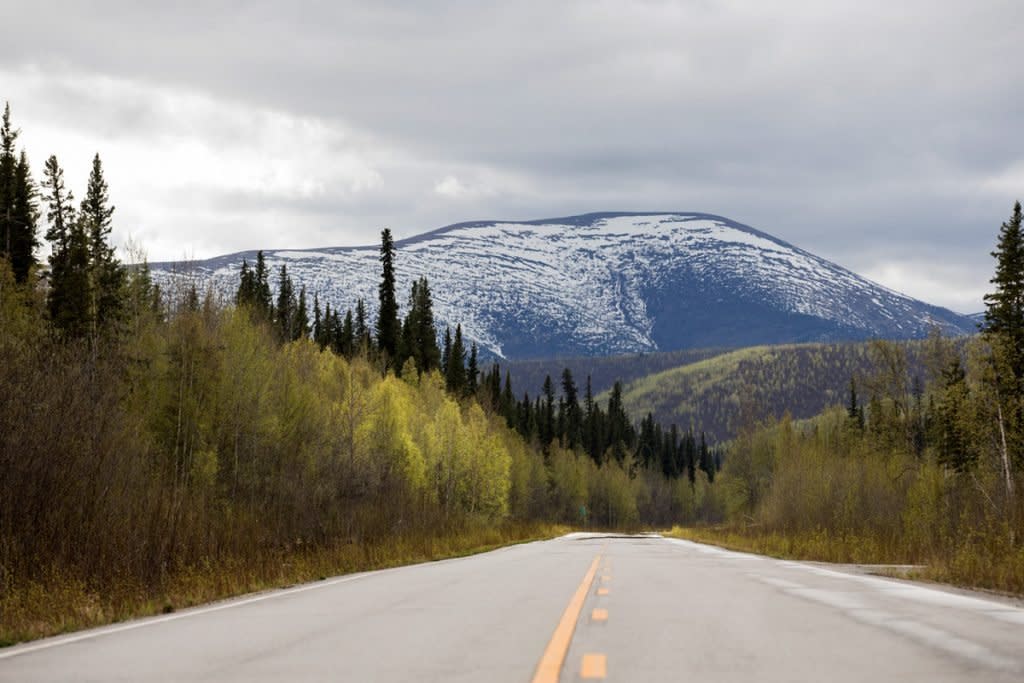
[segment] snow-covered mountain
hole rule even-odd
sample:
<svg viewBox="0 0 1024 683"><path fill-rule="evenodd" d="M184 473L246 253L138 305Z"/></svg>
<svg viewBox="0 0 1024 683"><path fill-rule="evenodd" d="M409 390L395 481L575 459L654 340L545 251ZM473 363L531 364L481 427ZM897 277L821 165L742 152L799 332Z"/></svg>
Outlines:
<svg viewBox="0 0 1024 683"><path fill-rule="evenodd" d="M597 213L571 217L524 222L476 222L457 224L396 242L396 261L401 304L414 278L425 274L430 281L439 325L461 323L466 336L492 355L509 358L599 355L704 347L736 347L766 343L922 337L936 324L951 336L975 331L971 319L894 292L839 266L754 229L719 216L695 213ZM285 263L293 279L334 307L349 308L362 296L373 311L379 279L378 246L265 251L266 260L275 272ZM228 297L235 291L243 257L253 264L257 252L243 252L188 264L190 274ZM152 264L157 279L167 281L182 264Z"/></svg>

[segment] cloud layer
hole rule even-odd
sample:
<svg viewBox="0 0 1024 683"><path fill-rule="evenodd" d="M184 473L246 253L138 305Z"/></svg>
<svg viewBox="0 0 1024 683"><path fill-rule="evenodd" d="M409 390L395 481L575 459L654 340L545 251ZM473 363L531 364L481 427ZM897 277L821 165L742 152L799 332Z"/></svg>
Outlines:
<svg viewBox="0 0 1024 683"><path fill-rule="evenodd" d="M444 2L308 3L187 3L154 10L139 3L34 3L0 25L0 97L10 100L35 169L53 152L83 186L89 157L98 150L105 160L117 210L117 238L134 235L155 259L208 256L246 248L367 243L385 224L404 236L456 221L490 218L528 219L596 210L686 210L718 213L753 225L915 296L962 311L978 311L993 266L988 253L1015 199L1024 194L1024 148L1019 141L1019 112L1024 110L1024 60L1019 59L1019 1L900 2L610 1L483 3L453 0Z"/></svg>

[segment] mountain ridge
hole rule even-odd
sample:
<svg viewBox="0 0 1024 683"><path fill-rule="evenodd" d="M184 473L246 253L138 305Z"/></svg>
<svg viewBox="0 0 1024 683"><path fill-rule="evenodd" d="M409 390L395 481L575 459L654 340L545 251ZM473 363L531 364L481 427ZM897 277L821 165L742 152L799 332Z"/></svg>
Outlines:
<svg viewBox="0 0 1024 683"><path fill-rule="evenodd" d="M595 212L581 215L525 221L471 221L449 225L395 241L400 302L413 278L424 275L431 281L438 323L462 323L466 338L478 342L484 354L503 358L540 358L571 355L587 356L774 343L854 341L874 337L903 339L924 336L932 324L951 335L970 334L975 326L966 316L907 297L758 229L715 214L696 212ZM293 278L333 306L352 307L357 297L365 298L372 313L375 306L378 271L376 246L264 250L269 265L275 269L286 263ZM253 260L257 252L251 249L188 264L195 276L226 298L233 293L242 259ZM151 264L158 281L187 268L180 261Z"/></svg>

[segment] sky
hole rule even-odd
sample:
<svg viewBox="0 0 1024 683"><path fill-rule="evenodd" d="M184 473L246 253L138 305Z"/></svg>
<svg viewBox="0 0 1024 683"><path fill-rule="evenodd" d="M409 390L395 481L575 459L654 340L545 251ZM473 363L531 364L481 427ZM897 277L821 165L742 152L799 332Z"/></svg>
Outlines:
<svg viewBox="0 0 1024 683"><path fill-rule="evenodd" d="M239 250L373 244L384 226L401 238L468 219L528 220L595 211L695 211L723 215L774 235L904 293L966 313L982 310L994 264L990 252L1015 200L1024 198L1024 62L1020 35L1024 6L1019 0L724 0L554 0L493 3L467 0L288 2L53 2L34 0L0 19L0 100L7 100L37 177L47 156L58 155L71 190L82 196L93 153L102 157L115 212L114 242L142 247L151 261L205 258Z"/></svg>

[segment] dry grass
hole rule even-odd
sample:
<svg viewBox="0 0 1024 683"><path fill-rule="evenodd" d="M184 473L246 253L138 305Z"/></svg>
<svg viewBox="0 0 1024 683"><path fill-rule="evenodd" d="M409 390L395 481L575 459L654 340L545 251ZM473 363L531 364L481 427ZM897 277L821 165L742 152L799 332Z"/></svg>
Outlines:
<svg viewBox="0 0 1024 683"><path fill-rule="evenodd" d="M823 531L791 534L768 533L751 528L740 530L727 526L676 527L664 534L672 537L710 544L733 550L755 553L783 559L855 564L903 564L918 561L889 543L863 537L835 537ZM959 548L952 556L927 558L921 569L913 572L909 578L939 582L966 588L981 588L1024 597L1024 549L1015 549L990 537L989 543L976 542Z"/></svg>

